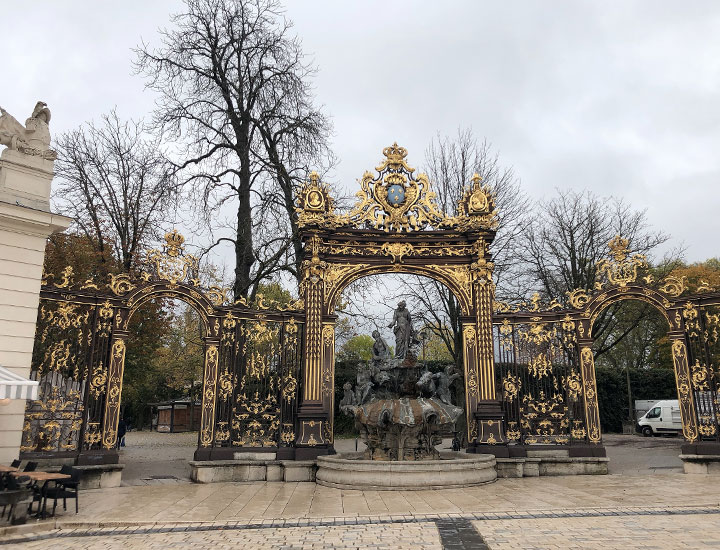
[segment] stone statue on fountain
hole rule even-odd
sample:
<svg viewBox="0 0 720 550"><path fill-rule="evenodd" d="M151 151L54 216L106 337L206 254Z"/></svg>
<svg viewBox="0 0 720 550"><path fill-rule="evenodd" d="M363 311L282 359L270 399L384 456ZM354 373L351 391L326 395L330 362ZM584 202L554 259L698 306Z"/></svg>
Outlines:
<svg viewBox="0 0 720 550"><path fill-rule="evenodd" d="M392 322L388 326L388 328L393 328L396 342L395 357L401 359L405 359L410 351L411 345L418 342L412 324L412 318L405 301L400 301L394 313Z"/></svg>
<svg viewBox="0 0 720 550"><path fill-rule="evenodd" d="M376 460L417 460L438 458L439 454L435 447L441 441L443 433L451 432L455 422L462 413L462 409L451 404L450 384L460 376L452 373L451 369L438 373L431 373L426 366L418 363L418 340L412 324L412 316L402 300L393 314L393 320L387 328L393 328L396 341L395 354L392 358L390 349L378 330L373 331L372 359L358 369L355 389L349 382L344 386L345 394L340 403L341 410L346 414L354 416L356 425L367 447L365 458Z"/></svg>

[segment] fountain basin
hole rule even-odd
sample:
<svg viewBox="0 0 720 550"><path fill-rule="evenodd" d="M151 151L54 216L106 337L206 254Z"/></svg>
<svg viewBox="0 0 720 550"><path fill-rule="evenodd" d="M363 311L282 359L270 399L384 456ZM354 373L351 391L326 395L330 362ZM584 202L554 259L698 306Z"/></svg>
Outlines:
<svg viewBox="0 0 720 550"><path fill-rule="evenodd" d="M393 461L365 460L362 453L349 453L317 457L316 483L320 485L342 489L361 490L410 490L443 489L477 486L495 481L497 477L495 456L485 454L470 454L455 452L440 452L440 459L408 461Z"/></svg>

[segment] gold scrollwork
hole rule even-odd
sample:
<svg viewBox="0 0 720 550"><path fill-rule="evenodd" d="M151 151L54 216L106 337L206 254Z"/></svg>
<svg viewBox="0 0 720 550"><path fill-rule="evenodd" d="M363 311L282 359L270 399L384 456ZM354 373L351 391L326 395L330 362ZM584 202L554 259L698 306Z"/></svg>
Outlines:
<svg viewBox="0 0 720 550"><path fill-rule="evenodd" d="M295 397L295 394L297 390L297 381L291 372L282 378L282 388L281 393L283 398L287 403L291 403Z"/></svg>
<svg viewBox="0 0 720 550"><path fill-rule="evenodd" d="M223 400L227 400L231 396L233 389L236 384L236 378L226 367L223 371L219 377L218 382L218 399Z"/></svg>
<svg viewBox="0 0 720 550"><path fill-rule="evenodd" d="M569 374L565 377L563 377L562 382L565 389L568 395L569 400L576 401L582 394L582 385L580 375L575 369L571 369Z"/></svg>
<svg viewBox="0 0 720 550"><path fill-rule="evenodd" d="M74 272L72 266L66 266L61 273L61 280L59 283L55 283L54 286L57 288L67 288L73 285L74 279Z"/></svg>
<svg viewBox="0 0 720 550"><path fill-rule="evenodd" d="M120 296L126 294L132 290L137 287L131 282L129 275L123 273L121 274L109 274L110 281L108 285L111 291L116 295Z"/></svg>
<svg viewBox="0 0 720 550"><path fill-rule="evenodd" d="M687 289L686 280L686 276L676 277L672 276L668 276L663 280L663 285L659 287L660 291L672 297L678 297Z"/></svg>
<svg viewBox="0 0 720 550"><path fill-rule="evenodd" d="M709 374L710 374L706 365L700 363L699 359L696 359L696 363L691 366L692 372L692 377L693 387L697 390L709 390L710 388Z"/></svg>
<svg viewBox="0 0 720 550"><path fill-rule="evenodd" d="M503 394L505 400L511 402L517 397L522 385L521 382L520 377L509 373L502 380Z"/></svg>
<svg viewBox="0 0 720 550"><path fill-rule="evenodd" d="M581 309L585 307L590 301L590 296L585 289L577 288L567 293L571 308L572 307L575 309Z"/></svg>
<svg viewBox="0 0 720 550"><path fill-rule="evenodd" d="M103 394L104 394L107 381L107 371L103 367L102 361L100 364L96 366L92 373L90 384L90 391L91 395L97 399Z"/></svg>

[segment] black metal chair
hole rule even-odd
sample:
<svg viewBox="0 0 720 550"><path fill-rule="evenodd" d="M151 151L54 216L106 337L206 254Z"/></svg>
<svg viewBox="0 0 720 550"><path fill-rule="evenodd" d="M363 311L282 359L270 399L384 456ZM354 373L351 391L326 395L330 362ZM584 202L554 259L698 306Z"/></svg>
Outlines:
<svg viewBox="0 0 720 550"><path fill-rule="evenodd" d="M11 467L15 468L19 468L19 467L21 463L22 462L18 459L12 460Z"/></svg>
<svg viewBox="0 0 720 550"><path fill-rule="evenodd" d="M8 475L4 477L3 489L0 493L0 502L3 506L3 511L0 517L4 517L6 507L9 506L7 518L11 520L18 501L19 502L29 495L30 491L27 487L21 484L29 480L28 476L14 476Z"/></svg>
<svg viewBox="0 0 720 550"><path fill-rule="evenodd" d="M33 472L36 470L37 466L37 462L29 461L25 466L23 470L25 472Z"/></svg>
<svg viewBox="0 0 720 550"><path fill-rule="evenodd" d="M45 492L45 498L49 499L53 499L53 508L52 515L55 514L58 499L62 498L63 502L63 509L67 510L66 502L67 498L74 498L76 503L76 513L79 513L79 484L82 473L79 469L69 467L71 478L68 480L57 481L55 487L48 488ZM63 471L64 466L60 473L68 473L67 471Z"/></svg>

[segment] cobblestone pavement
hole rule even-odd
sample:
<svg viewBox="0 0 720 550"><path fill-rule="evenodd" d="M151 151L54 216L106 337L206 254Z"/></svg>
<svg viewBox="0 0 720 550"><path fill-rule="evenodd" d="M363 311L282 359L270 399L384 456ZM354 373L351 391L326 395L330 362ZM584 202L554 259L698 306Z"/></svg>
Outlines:
<svg viewBox="0 0 720 550"><path fill-rule="evenodd" d="M56 521L67 522L140 521L144 522L254 520L294 518L347 517L407 514L483 513L500 511L563 510L636 506L719 506L718 477L698 475L670 474L662 476L574 476L504 479L483 486L458 489L409 491L350 491L319 486L313 483L277 482L147 485L83 491L80 502L80 515L61 511Z"/></svg>
<svg viewBox="0 0 720 550"><path fill-rule="evenodd" d="M536 550L615 550L638 549L671 550L720 548L720 507L639 508L597 509L581 511L542 511L511 513L418 515L413 517L330 518L313 520L269 520L253 522L231 522L109 525L104 527L79 527L0 537L0 544L20 549L86 550L155 549L221 550L234 548L311 550L318 549L387 549L508 550L513 549Z"/></svg>
<svg viewBox="0 0 720 550"><path fill-rule="evenodd" d="M397 524L381 524L270 528L247 530L219 530L170 532L150 534L105 535L90 537L66 537L52 541L52 550L123 550L132 549L163 550L168 549L219 550L244 548L285 550L304 549L317 550L371 548L376 549L439 550L443 549L437 529L433 523L401 523ZM16 548L44 550L50 547L48 539L18 544Z"/></svg>
<svg viewBox="0 0 720 550"><path fill-rule="evenodd" d="M720 515L659 515L651 516L607 517L485 521L473 522L490 550L508 550L512 549L617 550L639 549L670 550L691 549L696 550L720 549Z"/></svg>

